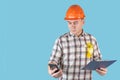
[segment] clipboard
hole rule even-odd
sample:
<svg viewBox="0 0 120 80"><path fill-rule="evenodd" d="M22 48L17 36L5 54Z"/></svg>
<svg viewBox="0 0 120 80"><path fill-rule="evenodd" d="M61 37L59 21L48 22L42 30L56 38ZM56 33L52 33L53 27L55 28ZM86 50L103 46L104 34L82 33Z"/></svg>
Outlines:
<svg viewBox="0 0 120 80"><path fill-rule="evenodd" d="M89 62L86 66L81 69L85 70L95 70L99 68L106 68L118 60L105 60L103 61L93 61Z"/></svg>

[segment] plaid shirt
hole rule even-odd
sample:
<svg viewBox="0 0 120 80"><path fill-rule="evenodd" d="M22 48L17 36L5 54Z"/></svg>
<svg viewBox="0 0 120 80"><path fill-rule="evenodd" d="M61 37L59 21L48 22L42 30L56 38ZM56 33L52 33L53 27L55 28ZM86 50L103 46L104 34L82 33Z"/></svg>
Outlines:
<svg viewBox="0 0 120 80"><path fill-rule="evenodd" d="M80 69L82 68L90 62L90 61L95 60L101 60L100 50L99 50L96 40L92 35L88 34L83 31L81 35L79 36L81 37L76 37L74 34L70 33L70 32L63 35L58 38L55 43L53 49L50 59L49 63L50 62L53 61L57 63L60 67L62 69L63 73L62 77L59 78L59 80L92 80L92 71L90 70L84 70ZM87 53L87 45L85 44L90 43L93 45L93 49L92 56L88 58L86 55Z"/></svg>

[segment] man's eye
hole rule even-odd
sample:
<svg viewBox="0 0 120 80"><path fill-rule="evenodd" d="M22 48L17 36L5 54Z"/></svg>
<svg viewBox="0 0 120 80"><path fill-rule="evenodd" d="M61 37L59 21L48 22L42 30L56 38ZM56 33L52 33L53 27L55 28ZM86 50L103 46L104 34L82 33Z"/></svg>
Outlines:
<svg viewBox="0 0 120 80"><path fill-rule="evenodd" d="M71 24L69 21L68 24Z"/></svg>

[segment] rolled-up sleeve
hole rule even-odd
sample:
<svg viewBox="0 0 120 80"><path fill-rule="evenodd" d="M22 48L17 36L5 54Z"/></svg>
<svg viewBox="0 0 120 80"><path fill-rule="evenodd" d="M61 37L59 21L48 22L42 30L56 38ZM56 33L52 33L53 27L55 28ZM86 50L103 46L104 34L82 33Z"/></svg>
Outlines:
<svg viewBox="0 0 120 80"><path fill-rule="evenodd" d="M58 37L58 40L57 38L53 47L52 54L51 54L49 62L56 62L58 65L60 62L61 57L62 59L62 48L60 43L60 39Z"/></svg>
<svg viewBox="0 0 120 80"><path fill-rule="evenodd" d="M94 54L93 52L94 56L93 54L93 59L97 61L102 59L102 56L100 50L98 46L98 44L95 38L94 40Z"/></svg>

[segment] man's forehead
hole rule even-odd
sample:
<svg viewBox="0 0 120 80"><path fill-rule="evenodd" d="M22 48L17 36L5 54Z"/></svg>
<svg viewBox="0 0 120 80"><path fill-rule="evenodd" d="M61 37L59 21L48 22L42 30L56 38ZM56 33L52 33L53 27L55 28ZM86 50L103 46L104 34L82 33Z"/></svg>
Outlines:
<svg viewBox="0 0 120 80"><path fill-rule="evenodd" d="M69 22L78 22L79 20L80 19L76 20L66 20Z"/></svg>

